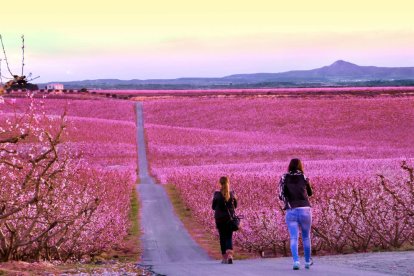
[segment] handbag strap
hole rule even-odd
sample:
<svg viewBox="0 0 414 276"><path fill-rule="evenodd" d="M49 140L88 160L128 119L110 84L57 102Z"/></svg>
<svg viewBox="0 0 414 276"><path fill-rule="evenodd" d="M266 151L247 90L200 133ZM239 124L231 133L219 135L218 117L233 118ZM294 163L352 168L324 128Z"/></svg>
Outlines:
<svg viewBox="0 0 414 276"><path fill-rule="evenodd" d="M230 220L233 220L233 216L235 216L235 210L233 202L231 195L230 194L230 199L228 200L230 200L233 207L233 209L234 215L231 215L231 214L228 207L227 206L224 196L223 197L224 204L226 208L230 218Z"/></svg>

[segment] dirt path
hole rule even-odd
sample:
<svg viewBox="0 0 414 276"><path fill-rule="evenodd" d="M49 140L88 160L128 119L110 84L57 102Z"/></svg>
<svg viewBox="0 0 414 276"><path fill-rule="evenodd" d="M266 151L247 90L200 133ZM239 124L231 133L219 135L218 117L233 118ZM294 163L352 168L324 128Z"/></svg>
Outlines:
<svg viewBox="0 0 414 276"><path fill-rule="evenodd" d="M136 106L137 118L138 160L141 184L137 187L142 203L142 225L143 233L142 242L143 250L142 265L146 266L155 275L175 275L179 276L190 275L244 275L248 276L252 275L296 275L300 274L313 275L333 275L337 276L346 275L362 275L366 276L387 275L414 275L414 251L406 252L370 253L319 257L314 257L315 265L309 270L292 271L292 258L258 259L235 261L235 265L221 265L219 261L210 259L205 251L192 239L175 213L168 197L161 185L155 183L149 174L145 140L142 103L138 102Z"/></svg>

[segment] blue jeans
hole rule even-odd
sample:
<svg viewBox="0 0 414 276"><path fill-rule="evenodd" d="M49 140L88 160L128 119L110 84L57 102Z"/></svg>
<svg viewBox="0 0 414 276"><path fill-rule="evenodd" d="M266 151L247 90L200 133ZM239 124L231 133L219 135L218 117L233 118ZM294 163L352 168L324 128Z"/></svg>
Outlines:
<svg viewBox="0 0 414 276"><path fill-rule="evenodd" d="M302 238L305 258L305 262L310 262L311 254L311 244L310 233L312 221L312 216L310 208L294 208L292 209L288 209L286 213L286 221L290 237L290 245L293 261L299 261L298 250L299 225L302 231Z"/></svg>

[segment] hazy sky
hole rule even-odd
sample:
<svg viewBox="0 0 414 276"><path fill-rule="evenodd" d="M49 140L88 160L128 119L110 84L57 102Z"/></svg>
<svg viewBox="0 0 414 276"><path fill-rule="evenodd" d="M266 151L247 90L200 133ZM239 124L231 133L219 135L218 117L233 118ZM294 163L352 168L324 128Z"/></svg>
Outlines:
<svg viewBox="0 0 414 276"><path fill-rule="evenodd" d="M203 76L208 77L223 76L236 73L277 72L295 69L310 69L327 65L338 59L342 59L361 65L394 66L414 66L414 6L412 0L348 0L344 1L302 0L204 0L119 0L115 1L63 0L20 0L18 6L15 1L0 1L0 30L9 54L10 63L13 71L20 72L21 57L20 36L25 33L26 43L26 72L41 76L39 82L107 78L132 79L191 77ZM4 61L2 71L5 76Z"/></svg>

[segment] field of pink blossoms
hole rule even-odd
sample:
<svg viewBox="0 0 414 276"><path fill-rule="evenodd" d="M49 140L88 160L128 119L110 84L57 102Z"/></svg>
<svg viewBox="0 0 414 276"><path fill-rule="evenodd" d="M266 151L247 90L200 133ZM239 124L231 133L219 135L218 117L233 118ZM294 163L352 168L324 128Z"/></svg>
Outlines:
<svg viewBox="0 0 414 276"><path fill-rule="evenodd" d="M414 98L375 98L298 99L176 99L147 101L144 105L145 124L152 173L163 183L174 183L196 219L215 234L211 202L213 191L219 188L217 182L221 175L229 175L232 187L238 195L240 204L239 213L244 215L243 230L236 234L236 242L246 250L258 252L271 250L277 254L288 255L288 238L281 204L277 198L277 187L280 176L284 173L291 158L298 157L304 161L306 174L311 180L315 195L311 200L313 211L313 251L321 253L330 253L397 248L408 245L414 245L414 179L412 168L414 155Z"/></svg>
<svg viewBox="0 0 414 276"><path fill-rule="evenodd" d="M129 224L128 216L131 192L136 179L136 163L137 157L134 103L113 101L46 99L7 99L0 106L0 173L1 177L0 196L0 260L23 260L54 259L65 260L99 253L121 243L126 234ZM66 108L66 115L62 116Z"/></svg>
<svg viewBox="0 0 414 276"><path fill-rule="evenodd" d="M323 88L318 87L316 88L269 88L247 89L218 89L178 90L94 90L90 91L102 94L110 93L113 94L127 94L131 95L148 94L175 94L177 95L189 93L194 94L203 94L207 93L216 94L242 94L271 93L292 93L301 92L305 93L326 92L332 93L351 92L361 92L359 93L368 92L383 92L387 91L398 92L414 92L414 87L321 87Z"/></svg>

